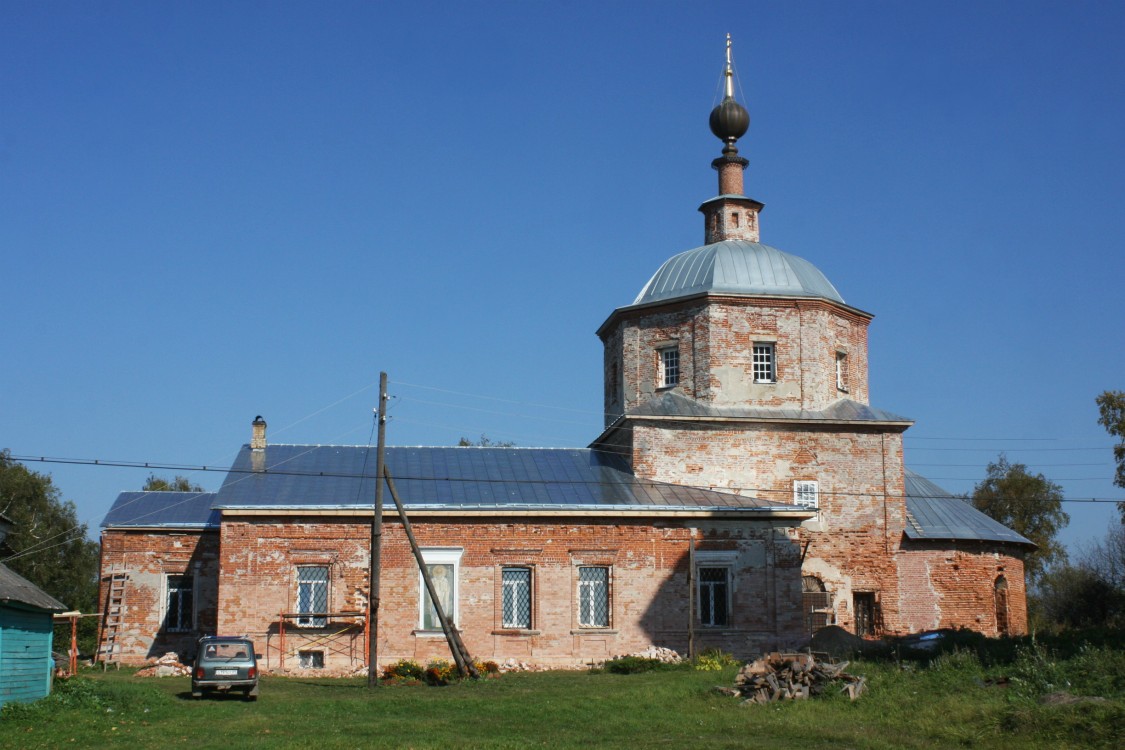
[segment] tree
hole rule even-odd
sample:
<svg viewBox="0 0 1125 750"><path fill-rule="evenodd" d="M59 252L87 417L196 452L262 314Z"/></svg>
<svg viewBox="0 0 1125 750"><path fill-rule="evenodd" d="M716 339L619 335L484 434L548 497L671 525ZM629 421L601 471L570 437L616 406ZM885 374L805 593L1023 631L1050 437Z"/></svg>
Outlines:
<svg viewBox="0 0 1125 750"><path fill-rule="evenodd" d="M1121 439L1114 447L1113 451L1116 465L1114 484L1125 489L1125 391L1105 391L1095 399L1100 411L1099 423L1106 429L1109 434ZM1125 525L1125 502L1119 502L1117 506L1121 517L1121 522Z"/></svg>
<svg viewBox="0 0 1125 750"><path fill-rule="evenodd" d="M49 475L37 473L12 460L8 451L0 452L0 512L15 524L5 541L0 560L13 570L70 608L90 612L96 608L99 556L99 544L86 538L87 525L78 521L75 503L62 500Z"/></svg>
<svg viewBox="0 0 1125 750"><path fill-rule="evenodd" d="M1024 464L1010 463L1002 453L997 461L988 465L986 478L976 486L971 496L972 505L996 520L1021 534L1037 545L1037 549L1028 553L1025 559L1025 571L1030 581L1037 582L1049 565L1066 562L1066 550L1056 539L1057 532L1069 522L1069 515L1062 510L1063 492L1060 486L1050 481L1042 474L1030 474Z"/></svg>
<svg viewBox="0 0 1125 750"><path fill-rule="evenodd" d="M188 492L205 492L203 487L190 481L188 478L178 475L171 481L161 477L150 474L141 491L165 491Z"/></svg>

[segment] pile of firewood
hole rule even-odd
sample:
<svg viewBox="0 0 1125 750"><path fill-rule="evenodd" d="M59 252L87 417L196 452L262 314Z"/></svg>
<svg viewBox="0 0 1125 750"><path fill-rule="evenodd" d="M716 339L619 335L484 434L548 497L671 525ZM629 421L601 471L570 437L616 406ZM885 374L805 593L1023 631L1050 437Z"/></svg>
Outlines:
<svg viewBox="0 0 1125 750"><path fill-rule="evenodd" d="M800 700L819 695L838 686L841 692L846 692L853 701L866 690L865 678L845 673L848 662L834 664L824 660L819 661L810 653L785 653L773 652L745 665L736 676L734 689L724 689L723 692L743 697L747 703L766 703L785 700Z"/></svg>
<svg viewBox="0 0 1125 750"><path fill-rule="evenodd" d="M186 676L191 675L191 667L180 662L175 652L167 652L162 657L146 660L146 667L139 670L135 673L135 677L153 677Z"/></svg>

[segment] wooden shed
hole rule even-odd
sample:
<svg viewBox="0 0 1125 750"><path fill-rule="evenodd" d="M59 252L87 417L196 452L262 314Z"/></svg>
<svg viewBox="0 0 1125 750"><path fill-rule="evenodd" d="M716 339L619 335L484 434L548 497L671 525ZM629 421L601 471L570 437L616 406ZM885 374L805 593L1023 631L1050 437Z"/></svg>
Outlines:
<svg viewBox="0 0 1125 750"><path fill-rule="evenodd" d="M0 562L0 706L10 702L37 700L49 695L53 668L52 648L53 634L53 614L67 609L64 605Z"/></svg>

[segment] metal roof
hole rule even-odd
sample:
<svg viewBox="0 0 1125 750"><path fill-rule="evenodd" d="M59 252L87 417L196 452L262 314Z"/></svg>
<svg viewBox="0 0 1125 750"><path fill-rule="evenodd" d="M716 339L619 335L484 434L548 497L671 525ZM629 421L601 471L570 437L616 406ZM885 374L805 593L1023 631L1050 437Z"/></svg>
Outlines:
<svg viewBox="0 0 1125 750"><path fill-rule="evenodd" d="M819 269L806 260L761 243L742 240L727 240L695 248L670 258L656 272L634 300L634 305L679 298L707 292L716 293L794 297L820 297L843 304L844 299Z"/></svg>
<svg viewBox="0 0 1125 750"><path fill-rule="evenodd" d="M525 509L594 510L634 510L645 507L655 510L737 510L741 511L800 510L789 504L770 503L751 497L636 479L621 456L589 449L462 447L388 447L386 462L404 505L418 509L499 510ZM259 454L243 446L214 503L214 508L342 508L369 507L374 499L375 450L364 446L269 445ZM393 504L388 494L384 506Z"/></svg>
<svg viewBox="0 0 1125 750"><path fill-rule="evenodd" d="M66 606L46 593L26 579L16 573L0 562L0 603L14 603L26 605L40 609L58 612L66 611Z"/></svg>
<svg viewBox="0 0 1125 750"><path fill-rule="evenodd" d="M114 527L139 527L218 528L218 513L210 510L217 493L178 492L174 491L136 491L120 493L101 524L101 528Z"/></svg>
<svg viewBox="0 0 1125 750"><path fill-rule="evenodd" d="M913 471L906 469L905 478L907 520L905 534L907 538L919 540L970 540L1003 542L1030 545L1034 543L973 507L968 501L956 496Z"/></svg>
<svg viewBox="0 0 1125 750"><path fill-rule="evenodd" d="M692 399L674 391L668 391L657 395L627 413L629 417L658 417L777 420L838 422L888 422L912 424L911 419L849 399L840 399L822 410L809 410L790 408L775 408L728 406L716 406Z"/></svg>

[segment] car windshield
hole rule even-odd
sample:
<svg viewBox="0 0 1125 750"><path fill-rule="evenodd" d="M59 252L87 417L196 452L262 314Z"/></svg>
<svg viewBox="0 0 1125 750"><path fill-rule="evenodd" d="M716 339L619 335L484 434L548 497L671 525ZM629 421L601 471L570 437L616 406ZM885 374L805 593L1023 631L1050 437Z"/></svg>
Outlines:
<svg viewBox="0 0 1125 750"><path fill-rule="evenodd" d="M245 641L232 642L208 643L204 646L202 657L204 661L225 661L250 659L253 652L251 644Z"/></svg>

